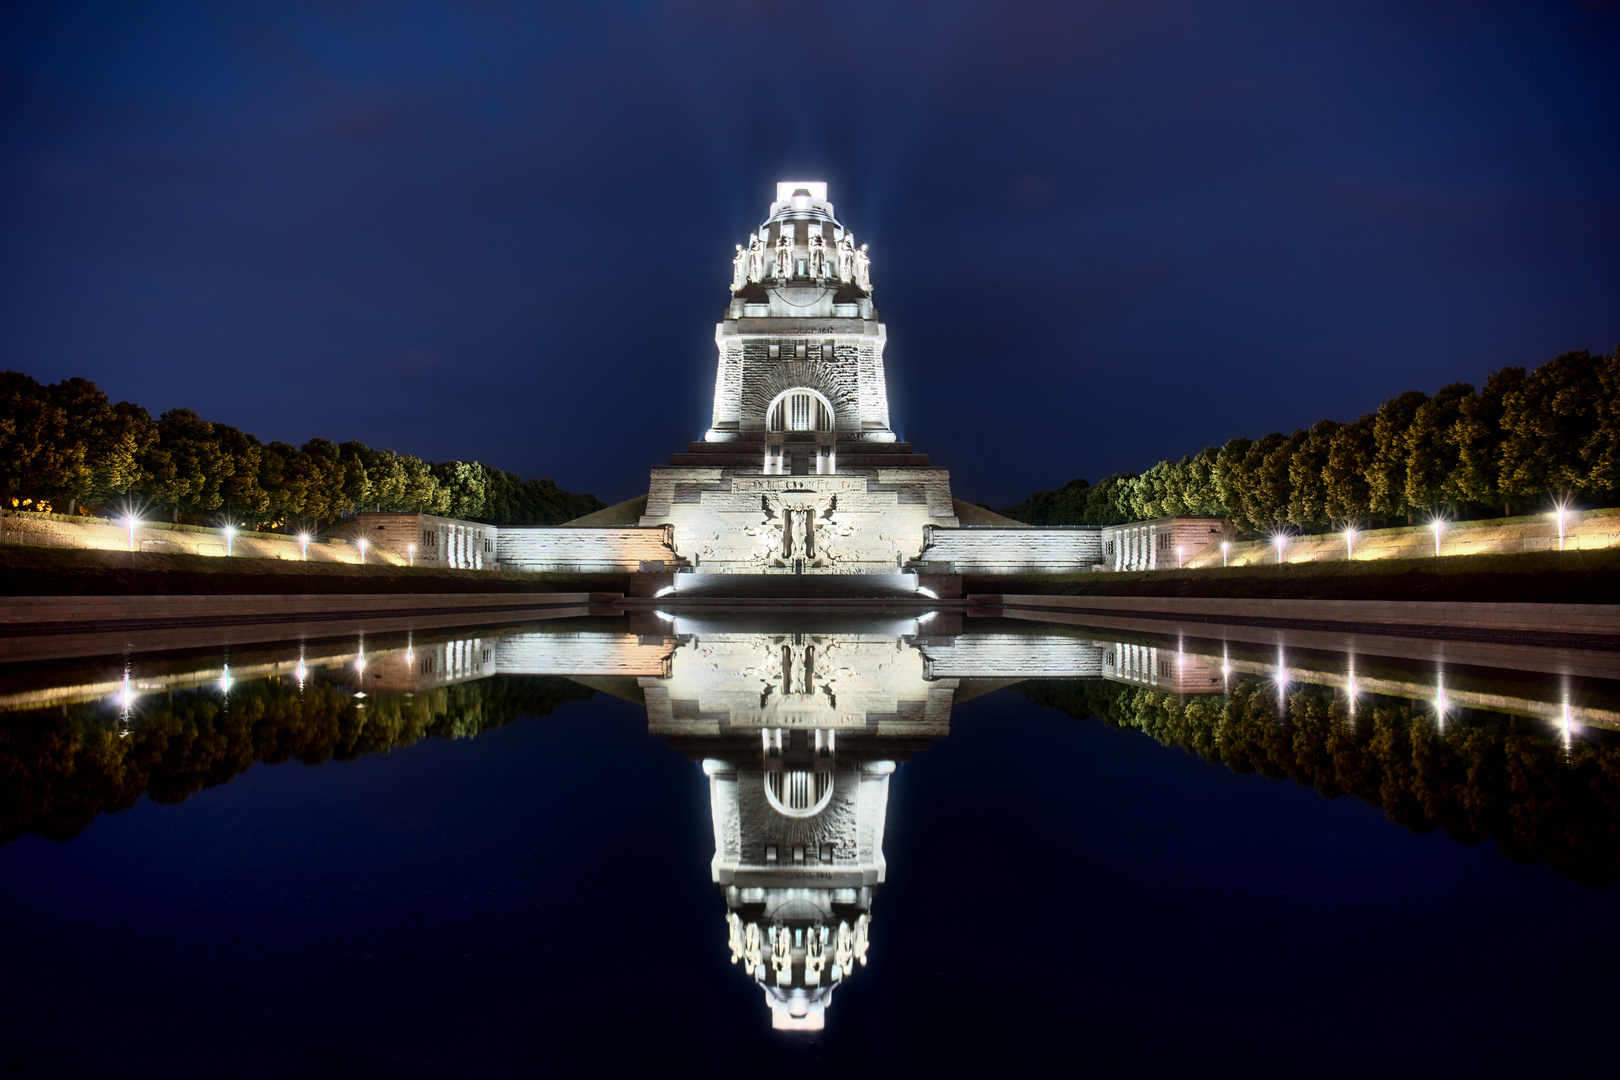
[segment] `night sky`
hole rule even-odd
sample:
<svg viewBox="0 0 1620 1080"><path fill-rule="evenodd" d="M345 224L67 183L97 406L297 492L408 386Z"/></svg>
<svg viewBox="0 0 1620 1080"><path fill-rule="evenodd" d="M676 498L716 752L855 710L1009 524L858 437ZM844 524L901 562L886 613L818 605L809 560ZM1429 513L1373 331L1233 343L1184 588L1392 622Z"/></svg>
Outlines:
<svg viewBox="0 0 1620 1080"><path fill-rule="evenodd" d="M80 374L154 412L185 406L268 439L353 438L434 459L473 458L615 501L644 492L647 471L708 427L715 359L712 330L727 301L731 251L763 217L778 179L827 179L840 216L871 249L895 428L953 473L958 497L1003 505L1076 476L1097 477L1227 440L1360 415L1388 396L1620 342L1620 3L1129 2L540 4L362 2L105 5L8 3L0 16L0 363L48 382Z"/></svg>

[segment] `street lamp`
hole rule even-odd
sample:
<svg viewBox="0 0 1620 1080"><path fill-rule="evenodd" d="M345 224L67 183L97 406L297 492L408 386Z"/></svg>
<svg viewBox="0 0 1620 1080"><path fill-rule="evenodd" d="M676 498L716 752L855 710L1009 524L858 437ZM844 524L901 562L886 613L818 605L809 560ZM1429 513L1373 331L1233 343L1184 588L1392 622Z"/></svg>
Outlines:
<svg viewBox="0 0 1620 1080"><path fill-rule="evenodd" d="M233 555L233 543L235 530L234 526L226 525L223 530L227 543L227 556Z"/></svg>
<svg viewBox="0 0 1620 1080"><path fill-rule="evenodd" d="M1441 555L1441 539L1444 526L1444 519L1437 517L1433 520L1432 525L1435 536L1435 556Z"/></svg>
<svg viewBox="0 0 1620 1080"><path fill-rule="evenodd" d="M1567 505L1563 503L1558 503L1554 512L1557 521L1559 540L1559 551L1565 550L1565 518L1569 511Z"/></svg>
<svg viewBox="0 0 1620 1080"><path fill-rule="evenodd" d="M410 566L414 566L414 554L416 549L414 544L408 545L409 563Z"/></svg>
<svg viewBox="0 0 1620 1080"><path fill-rule="evenodd" d="M1224 541L1220 544L1223 558L1223 567L1228 566L1228 555L1230 547L1230 542Z"/></svg>
<svg viewBox="0 0 1620 1080"><path fill-rule="evenodd" d="M367 541L363 539L358 540L359 554L359 560L360 564L364 565L367 547Z"/></svg>
<svg viewBox="0 0 1620 1080"><path fill-rule="evenodd" d="M1283 553L1287 540L1286 534L1279 533L1274 536L1274 542L1277 548L1278 565L1281 565L1283 561Z"/></svg>
<svg viewBox="0 0 1620 1080"><path fill-rule="evenodd" d="M301 561L307 561L307 551L308 545L310 538L308 533L299 533L299 539L301 546Z"/></svg>
<svg viewBox="0 0 1620 1080"><path fill-rule="evenodd" d="M128 534L128 550L132 552L136 550L136 541L135 537L137 520L132 513L125 518Z"/></svg>
<svg viewBox="0 0 1620 1080"><path fill-rule="evenodd" d="M1178 545L1175 550L1178 558L1178 569L1183 568L1183 552L1184 550L1182 546Z"/></svg>
<svg viewBox="0 0 1620 1080"><path fill-rule="evenodd" d="M1356 529L1352 527L1347 527L1343 533L1347 547L1347 560L1353 561L1354 557L1354 544L1357 533Z"/></svg>

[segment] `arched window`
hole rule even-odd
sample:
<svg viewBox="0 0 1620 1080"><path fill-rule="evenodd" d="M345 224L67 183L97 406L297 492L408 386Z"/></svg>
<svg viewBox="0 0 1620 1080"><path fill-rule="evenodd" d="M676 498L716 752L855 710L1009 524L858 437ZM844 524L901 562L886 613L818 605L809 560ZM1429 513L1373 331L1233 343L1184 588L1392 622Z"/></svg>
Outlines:
<svg viewBox="0 0 1620 1080"><path fill-rule="evenodd" d="M794 390L780 396L771 406L768 417L768 427L771 432L788 431L811 431L826 432L832 430L832 411L828 403L821 395L809 390Z"/></svg>

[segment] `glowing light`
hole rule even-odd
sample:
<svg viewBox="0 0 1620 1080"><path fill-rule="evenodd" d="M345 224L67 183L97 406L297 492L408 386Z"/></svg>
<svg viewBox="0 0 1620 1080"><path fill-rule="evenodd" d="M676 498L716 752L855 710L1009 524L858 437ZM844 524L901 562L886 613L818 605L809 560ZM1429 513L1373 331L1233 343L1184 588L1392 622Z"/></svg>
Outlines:
<svg viewBox="0 0 1620 1080"><path fill-rule="evenodd" d="M234 526L226 525L223 530L227 543L227 556L233 555L233 543L235 531Z"/></svg>
<svg viewBox="0 0 1620 1080"><path fill-rule="evenodd" d="M916 621L919 626L936 617L938 613L936 612L928 612L917 619Z"/></svg>
<svg viewBox="0 0 1620 1080"><path fill-rule="evenodd" d="M1228 555L1231 543L1224 541L1220 544L1223 560L1223 567L1228 566Z"/></svg>
<svg viewBox="0 0 1620 1080"><path fill-rule="evenodd" d="M1563 551L1565 547L1565 520L1570 510L1566 503L1560 502L1555 504L1553 515L1557 521L1559 542L1559 550Z"/></svg>
<svg viewBox="0 0 1620 1080"><path fill-rule="evenodd" d="M1278 564L1281 565L1283 561L1283 554L1287 541L1287 535L1283 533L1278 533L1273 536L1273 541L1277 549Z"/></svg>
<svg viewBox="0 0 1620 1080"><path fill-rule="evenodd" d="M658 598L677 591L673 585L658 589L653 595L654 598Z"/></svg>
<svg viewBox="0 0 1620 1080"><path fill-rule="evenodd" d="M1183 547L1178 545L1175 550L1178 558L1178 568L1183 568Z"/></svg>
<svg viewBox="0 0 1620 1080"><path fill-rule="evenodd" d="M1564 751L1567 755L1571 748L1571 731L1570 708L1567 700L1562 703L1561 731Z"/></svg>
<svg viewBox="0 0 1620 1080"><path fill-rule="evenodd" d="M132 552L136 550L136 543L135 536L137 521L134 515L130 515L125 518L128 534L128 550Z"/></svg>
<svg viewBox="0 0 1620 1080"><path fill-rule="evenodd" d="M1347 546L1347 559L1353 562L1354 556L1354 544L1357 534L1357 530L1352 527L1348 527L1342 532Z"/></svg>
<svg viewBox="0 0 1620 1080"><path fill-rule="evenodd" d="M1445 718L1451 707L1445 693L1443 675L1439 675L1437 680L1436 714L1438 730L1444 731Z"/></svg>
<svg viewBox="0 0 1620 1080"><path fill-rule="evenodd" d="M301 545L301 555L302 561L307 561L307 551L310 538L309 534L305 533L301 533L298 537Z"/></svg>
<svg viewBox="0 0 1620 1080"><path fill-rule="evenodd" d="M219 687L222 694L228 693L231 687L232 683L229 673L229 666L227 664L223 666L222 675L219 683Z"/></svg>
<svg viewBox="0 0 1620 1080"><path fill-rule="evenodd" d="M363 539L358 541L359 555L359 563L364 564L367 548L367 541Z"/></svg>
<svg viewBox="0 0 1620 1080"><path fill-rule="evenodd" d="M938 594L929 588L918 586L916 592L918 593L932 599L939 599Z"/></svg>
<svg viewBox="0 0 1620 1080"><path fill-rule="evenodd" d="M408 545L409 561L409 566L414 566L414 555L416 548L414 544Z"/></svg>
<svg viewBox="0 0 1620 1080"><path fill-rule="evenodd" d="M1435 537L1435 556L1441 555L1441 540L1445 523L1444 519L1437 517L1431 522Z"/></svg>

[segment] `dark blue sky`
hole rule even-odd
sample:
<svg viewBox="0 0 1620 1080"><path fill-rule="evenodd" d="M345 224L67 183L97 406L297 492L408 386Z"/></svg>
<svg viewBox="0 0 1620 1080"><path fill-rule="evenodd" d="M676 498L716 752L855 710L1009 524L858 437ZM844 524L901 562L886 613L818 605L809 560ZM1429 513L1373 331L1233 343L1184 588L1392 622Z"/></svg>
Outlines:
<svg viewBox="0 0 1620 1080"><path fill-rule="evenodd" d="M1388 396L1620 341L1620 3L1254 2L757 4L297 3L103 5L56 1L6 5L0 19L0 363L51 381L77 373L156 412L183 405L270 439L354 438L431 458L469 457L616 500L645 491L646 471L708 426L716 322L726 301L730 250L763 215L777 178L826 178L841 216L871 248L896 427L955 474L958 495L1001 505L1071 478L1139 468L1228 438L1358 415Z"/></svg>

